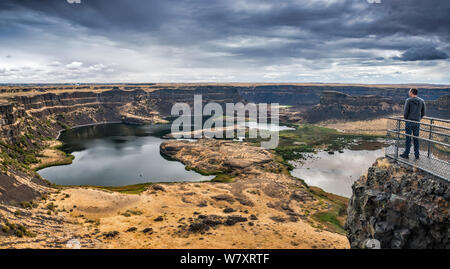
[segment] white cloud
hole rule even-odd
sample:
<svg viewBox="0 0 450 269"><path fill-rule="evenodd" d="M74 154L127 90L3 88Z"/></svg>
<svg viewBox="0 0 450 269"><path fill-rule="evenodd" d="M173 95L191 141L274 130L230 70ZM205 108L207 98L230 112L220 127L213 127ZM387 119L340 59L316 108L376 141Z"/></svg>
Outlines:
<svg viewBox="0 0 450 269"><path fill-rule="evenodd" d="M65 66L69 69L76 69L80 68L83 64L82 62L78 62L74 61L76 62L72 62L69 64Z"/></svg>

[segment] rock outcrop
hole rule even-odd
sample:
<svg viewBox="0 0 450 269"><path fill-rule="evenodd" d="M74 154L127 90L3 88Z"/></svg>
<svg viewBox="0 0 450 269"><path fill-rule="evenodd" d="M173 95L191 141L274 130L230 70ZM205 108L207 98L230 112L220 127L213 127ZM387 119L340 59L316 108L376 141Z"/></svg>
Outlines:
<svg viewBox="0 0 450 269"><path fill-rule="evenodd" d="M219 173L234 173L238 175L252 171L254 173L264 173L264 171L273 171L282 172L283 168L281 164L275 161L273 154L264 149L243 143L237 146L236 142L224 141L209 139L202 139L195 143L183 141L170 141L161 143L160 150L163 155L168 156L182 162L186 165L201 171L215 171Z"/></svg>
<svg viewBox="0 0 450 269"><path fill-rule="evenodd" d="M350 95L342 92L332 91L324 91L321 96L319 104L306 111L304 118L311 123L315 123L323 121L336 120L350 120L348 121L375 119L380 117L393 115L402 113L406 97L374 95ZM427 100L427 116L441 118L450 118L449 105L450 100L449 95L444 95L435 100Z"/></svg>
<svg viewBox="0 0 450 269"><path fill-rule="evenodd" d="M293 202L291 197L295 196L299 202L310 202L315 200L302 182L291 177L284 166L275 160L275 156L267 150L244 143L240 143L229 141L223 141L211 139L201 139L194 143L186 141L177 141L173 140L162 143L160 149L163 155L179 161L186 165L189 169L193 169L201 173L218 175L215 181L219 181L232 182L232 200L236 200L243 205L251 206L255 205L255 201L249 198L251 195L243 190L255 188L271 197L280 199L273 203L272 208L276 208L290 216L295 213L291 202ZM226 196L219 199L228 199Z"/></svg>
<svg viewBox="0 0 450 269"><path fill-rule="evenodd" d="M449 182L435 177L424 172L401 165L387 159L380 159L369 169L367 174L353 185L353 194L348 209L348 216L346 226L350 243L352 248L365 248L368 240L375 239L381 243L381 248L392 248L396 249L405 248L414 249L437 248L446 249L450 248L450 193Z"/></svg>
<svg viewBox="0 0 450 269"><path fill-rule="evenodd" d="M450 94L448 95L441 96L441 97L434 101L428 101L426 102L427 108L427 115L433 117L446 119L450 119L450 108L449 110L450 104Z"/></svg>
<svg viewBox="0 0 450 269"><path fill-rule="evenodd" d="M278 85L257 85L253 87L239 87L239 92L242 97L251 102L262 103L279 103L284 105L301 106L314 106L320 103L320 98L324 92L337 91L349 95L356 96L375 95L393 100L401 103L408 96L408 92L411 87L407 85L403 86L392 86L388 85L382 86L358 85L348 85L342 84L330 85L310 84L298 85L280 84ZM420 95L424 100L437 100L441 95L449 94L450 88L440 87L426 87L414 86L419 89Z"/></svg>
<svg viewBox="0 0 450 269"><path fill-rule="evenodd" d="M358 120L378 118L378 117L388 115L395 113L401 112L403 107L402 103L391 98L372 95L364 96L352 96L344 93L333 91L328 91L323 93L320 99L320 104L309 110L306 114L306 120L309 122L314 123L327 120Z"/></svg>

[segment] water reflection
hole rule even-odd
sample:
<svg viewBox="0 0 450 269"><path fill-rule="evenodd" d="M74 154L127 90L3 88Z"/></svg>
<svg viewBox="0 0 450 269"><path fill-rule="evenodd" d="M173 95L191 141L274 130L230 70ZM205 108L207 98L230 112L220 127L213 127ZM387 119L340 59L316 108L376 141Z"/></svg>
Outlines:
<svg viewBox="0 0 450 269"><path fill-rule="evenodd" d="M168 132L168 126L161 125L151 126L136 126L120 124L108 124L77 128L63 133L60 138L65 144L63 148L66 152L70 152L76 157L71 165L52 167L39 171L40 175L54 183L61 185L82 185L115 186L129 185L148 182L206 181L214 178L210 176L203 176L192 171L187 171L182 163L164 159L160 154L159 147L163 140L159 137Z"/></svg>
<svg viewBox="0 0 450 269"><path fill-rule="evenodd" d="M251 129L257 129L265 131L276 132L290 130L295 130L295 128L279 125L268 123L266 124L260 123L253 121L249 121L245 122L238 122L237 125L247 127Z"/></svg>
<svg viewBox="0 0 450 269"><path fill-rule="evenodd" d="M351 185L357 180L366 172L368 168L372 166L376 159L384 156L384 149L370 150L353 150L347 149L340 153L330 154L327 152L320 152L316 154L311 154L308 159L301 164L296 164L297 167L290 173L295 177L303 179L308 185L319 187L328 192L350 198L352 194Z"/></svg>

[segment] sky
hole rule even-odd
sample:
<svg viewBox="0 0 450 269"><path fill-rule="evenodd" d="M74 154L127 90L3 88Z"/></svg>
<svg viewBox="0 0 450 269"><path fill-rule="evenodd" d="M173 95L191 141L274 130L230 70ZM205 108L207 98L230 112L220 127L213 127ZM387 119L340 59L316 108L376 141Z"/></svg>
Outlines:
<svg viewBox="0 0 450 269"><path fill-rule="evenodd" d="M155 82L275 82L367 83L419 83L450 84L450 0L218 0L0 0L0 83Z"/></svg>

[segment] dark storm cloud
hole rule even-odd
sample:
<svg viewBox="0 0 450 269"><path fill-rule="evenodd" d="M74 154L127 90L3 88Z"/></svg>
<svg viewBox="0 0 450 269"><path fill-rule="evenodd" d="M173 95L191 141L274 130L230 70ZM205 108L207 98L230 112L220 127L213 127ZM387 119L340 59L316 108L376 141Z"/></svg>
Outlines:
<svg viewBox="0 0 450 269"><path fill-rule="evenodd" d="M184 1L176 0L153 1L131 0L82 0L82 4L69 4L64 0L2 0L0 6L1 10L32 10L43 16L55 16L98 31L128 31L148 33L157 32L164 35L164 31L188 30L179 38L180 42L191 34L208 39L231 35L245 35L252 34L266 36L278 36L277 32L272 30L278 27L291 27L309 32L321 38L352 37L357 38L372 35L384 36L396 34L415 35L436 35L443 38L450 38L450 2L446 0L423 1L419 0L383 0L381 4L370 4L365 0L346 0L332 1L327 5L322 1L242 1L196 0ZM268 9L258 9L258 6L268 5ZM247 3L249 8L241 8Z"/></svg>
<svg viewBox="0 0 450 269"><path fill-rule="evenodd" d="M411 48L404 52L401 56L402 57L394 57L394 59L396 59L404 61L416 61L433 60L437 60L448 59L449 55L446 53L435 48L431 47L422 47L420 48Z"/></svg>
<svg viewBox="0 0 450 269"><path fill-rule="evenodd" d="M331 60L339 62L348 59L362 62L366 65L379 64L391 60L395 62L445 60L450 52L450 0L381 0L382 4L371 4L366 0L235 0L163 0L159 1L129 0L81 0L82 4L70 4L65 0L0 0L0 44L21 36L53 35L66 37L72 34L74 29L82 29L78 34L88 36L101 36L120 44L125 47L138 50L143 47L156 45L179 49L195 47L198 53L185 56L187 61L200 65L221 64L231 64L230 60L237 60L260 65L271 63L285 63L295 60ZM398 51L396 58L391 54Z"/></svg>
<svg viewBox="0 0 450 269"><path fill-rule="evenodd" d="M121 32L148 34L157 34L161 43L197 43L229 36L250 35L264 37L279 37L279 28L286 27L304 32L305 36L288 35L287 38L296 41L298 46L303 46L307 43L322 42L342 38L363 38L372 35L383 37L395 34L409 36L423 35L434 36L443 41L450 39L450 1L444 0L427 1L415 0L383 0L381 4L370 4L365 0L350 0L332 1L327 5L322 1L225 1L205 0L177 1L173 0L155 1L129 0L82 0L82 4L69 4L64 0L48 0L44 1L26 0L2 0L0 6L1 10L31 10L39 16L52 16L69 21L73 24L86 27L94 32L114 36ZM414 44L400 44L404 50ZM256 48L253 54L258 54L265 48ZM292 56L292 51L288 49L286 56ZM278 57L281 53L271 53ZM269 5L266 9L258 7ZM278 44L276 49L282 49Z"/></svg>

